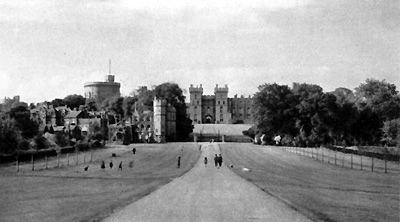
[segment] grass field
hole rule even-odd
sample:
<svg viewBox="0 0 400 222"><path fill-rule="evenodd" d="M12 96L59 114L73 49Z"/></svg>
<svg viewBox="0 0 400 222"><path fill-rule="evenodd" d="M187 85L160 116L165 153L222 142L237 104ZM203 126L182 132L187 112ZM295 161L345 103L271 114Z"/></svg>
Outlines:
<svg viewBox="0 0 400 222"><path fill-rule="evenodd" d="M47 162L49 169L45 169L44 159L35 163L35 171L31 171L31 165L27 163L20 166L20 173L15 173L15 166L1 166L0 171L0 221L98 221L124 206L137 200L191 169L200 156L197 144L163 144L135 145L137 152L134 157L131 151L132 146L119 146L98 150L93 153L93 162L83 164L83 155L89 160L89 153L79 155L78 166L74 162L75 156L70 156L70 166L67 166L67 160L65 155L60 159L61 167L57 169L57 159L53 158ZM182 153L182 159L181 168L177 169L177 156ZM118 164L123 160L123 171L118 171ZM106 169L101 169L100 164L103 159L106 163ZM133 168L128 168L128 162L134 160ZM111 160L114 164L113 170L108 167ZM88 171L83 170L84 166L89 166ZM111 153L116 153L117 157L111 157Z"/></svg>
<svg viewBox="0 0 400 222"><path fill-rule="evenodd" d="M388 174L348 169L316 161L308 157L284 151L278 148L248 144L228 144L221 144L226 165L234 164L233 171L259 187L267 193L286 203L294 209L314 220L331 221L399 221L400 191L400 176L397 172ZM242 171L243 167L249 168L251 171Z"/></svg>

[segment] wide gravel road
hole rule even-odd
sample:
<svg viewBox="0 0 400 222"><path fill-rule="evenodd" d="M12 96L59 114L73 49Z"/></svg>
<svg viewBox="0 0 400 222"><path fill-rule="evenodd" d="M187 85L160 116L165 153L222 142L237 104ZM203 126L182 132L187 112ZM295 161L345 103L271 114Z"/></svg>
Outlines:
<svg viewBox="0 0 400 222"><path fill-rule="evenodd" d="M105 219L105 221L212 221L226 221L230 222L239 221L310 221L306 217L290 208L286 205L230 171L226 165L219 169L214 166L213 156L220 153L218 144L202 144L202 156L194 167L183 176L178 178L147 196L129 205L118 212ZM208 163L206 167L204 161L204 157L208 157Z"/></svg>

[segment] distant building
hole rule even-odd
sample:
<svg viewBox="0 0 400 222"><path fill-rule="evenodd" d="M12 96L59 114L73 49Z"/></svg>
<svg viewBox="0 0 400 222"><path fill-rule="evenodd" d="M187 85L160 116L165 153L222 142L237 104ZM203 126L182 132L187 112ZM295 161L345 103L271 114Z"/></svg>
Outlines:
<svg viewBox="0 0 400 222"><path fill-rule="evenodd" d="M20 102L20 96L17 95L12 98L4 97L4 99L0 99L0 111L3 111L10 110L13 104L16 104Z"/></svg>
<svg viewBox="0 0 400 222"><path fill-rule="evenodd" d="M118 96L120 96L120 83L114 81L114 75L106 75L106 77L105 82L88 82L84 84L85 96L85 97L89 102L89 100L93 100L99 103L103 102L106 99Z"/></svg>
<svg viewBox="0 0 400 222"><path fill-rule="evenodd" d="M238 98L236 94L234 98L228 98L228 86L218 87L218 83L214 90L214 95L203 95L203 89L201 83L200 86L196 86L190 85L189 91L190 93L190 101L187 105L187 113L194 124L209 123L221 124L244 123L249 124L253 123L252 114L252 99L249 95L247 98L243 96L239 97Z"/></svg>

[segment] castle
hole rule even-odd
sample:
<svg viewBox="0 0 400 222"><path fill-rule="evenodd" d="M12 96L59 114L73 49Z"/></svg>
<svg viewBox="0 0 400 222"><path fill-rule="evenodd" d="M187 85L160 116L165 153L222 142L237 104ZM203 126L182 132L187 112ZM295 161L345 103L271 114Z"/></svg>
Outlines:
<svg viewBox="0 0 400 222"><path fill-rule="evenodd" d="M114 82L114 75L106 75L106 77L105 82L88 82L84 84L85 96L86 99L93 100L99 103L103 102L105 99L113 97L120 96L120 83L116 82Z"/></svg>
<svg viewBox="0 0 400 222"><path fill-rule="evenodd" d="M218 124L231 124L240 123L251 124L253 123L252 114L252 98L243 96L239 97L236 95L232 98L228 98L228 86L220 87L219 88L218 83L214 89L214 95L203 95L203 88L201 83L200 86L194 86L191 84L189 88L190 97L190 101L187 105L187 112L194 125L195 124L209 123Z"/></svg>

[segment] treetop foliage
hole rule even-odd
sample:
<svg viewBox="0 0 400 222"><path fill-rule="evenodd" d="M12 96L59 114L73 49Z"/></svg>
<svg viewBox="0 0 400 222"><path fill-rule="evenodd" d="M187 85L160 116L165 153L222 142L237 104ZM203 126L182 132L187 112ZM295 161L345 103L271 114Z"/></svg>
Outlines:
<svg viewBox="0 0 400 222"><path fill-rule="evenodd" d="M351 145L366 144L376 145L384 141L397 141L392 139L395 126L394 122L386 123L400 117L400 97L395 85L382 80L368 79L353 91L345 88L338 88L332 92L324 93L321 87L317 85L304 83L294 83L291 89L287 85L267 84L259 85L259 91L255 94L253 104L254 117L257 129L271 139L275 135L279 134L291 139L291 145L310 146L325 144ZM391 134L384 140L380 139L385 135Z"/></svg>

